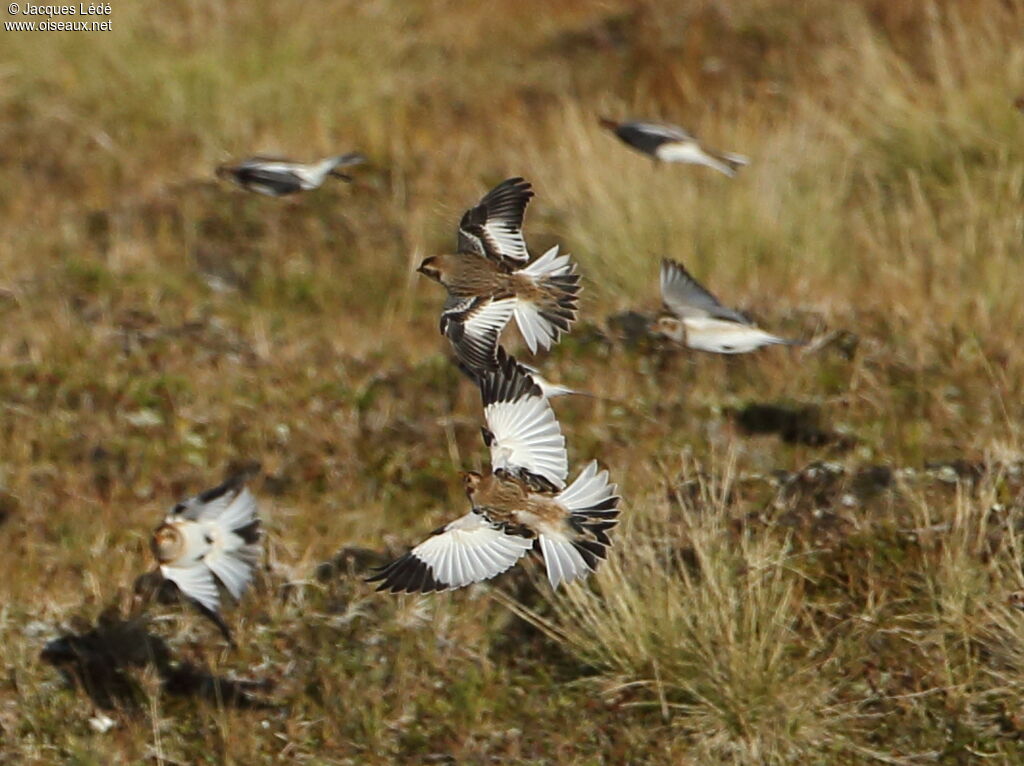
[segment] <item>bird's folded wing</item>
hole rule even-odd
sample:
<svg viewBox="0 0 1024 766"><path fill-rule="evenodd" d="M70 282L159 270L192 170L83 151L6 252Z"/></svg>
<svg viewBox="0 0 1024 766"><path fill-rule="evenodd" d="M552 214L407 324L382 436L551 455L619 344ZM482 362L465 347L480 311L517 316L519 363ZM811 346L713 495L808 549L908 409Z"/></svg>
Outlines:
<svg viewBox="0 0 1024 766"><path fill-rule="evenodd" d="M522 232L523 219L528 202L534 195L530 184L518 176L502 182L481 199L477 205L465 212L459 224L458 237L458 252L479 255L501 263L509 262L520 264L529 261L529 256Z"/></svg>
<svg viewBox="0 0 1024 766"><path fill-rule="evenodd" d="M239 168L241 177L250 183L255 182L284 186L296 185L301 183L301 179L295 171L285 165L252 165Z"/></svg>
<svg viewBox="0 0 1024 766"><path fill-rule="evenodd" d="M619 129L623 129L650 137L660 139L664 141L686 141L693 140L693 136L688 132L677 126L664 123L644 122L634 122L622 125Z"/></svg>
<svg viewBox="0 0 1024 766"><path fill-rule="evenodd" d="M499 526L491 524L483 515L471 512L440 529L428 539L384 568L367 581L379 581L378 590L396 593L424 593L454 589L492 578L513 566L533 545L533 539L509 533Z"/></svg>
<svg viewBox="0 0 1024 766"><path fill-rule="evenodd" d="M667 259L662 261L660 283L663 302L669 311L681 318L709 317L750 324L750 320L740 312L723 306L715 296L698 283L680 263Z"/></svg>

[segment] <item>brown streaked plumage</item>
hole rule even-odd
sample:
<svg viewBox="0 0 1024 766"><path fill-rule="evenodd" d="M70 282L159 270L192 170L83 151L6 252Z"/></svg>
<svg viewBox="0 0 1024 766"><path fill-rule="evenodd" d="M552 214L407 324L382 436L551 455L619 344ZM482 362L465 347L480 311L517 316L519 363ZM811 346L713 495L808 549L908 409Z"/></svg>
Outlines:
<svg viewBox="0 0 1024 766"><path fill-rule="evenodd" d="M527 202L533 195L530 185L521 178L504 181L464 215L459 227L458 252L424 258L417 271L445 287L449 293L441 318L441 331L451 342L459 360L476 373L497 368L496 351L500 334L513 316L532 353L540 347L547 349L569 330L578 313L579 277L568 255L559 255L557 246L531 262L522 236L521 225Z"/></svg>
<svg viewBox="0 0 1024 766"><path fill-rule="evenodd" d="M447 254L428 257L423 260L417 271L447 288L450 295L460 297L494 296L503 293L510 295L514 293L512 285L512 273L498 266L496 262L486 259L454 254Z"/></svg>
<svg viewBox="0 0 1024 766"><path fill-rule="evenodd" d="M426 258L417 271L445 286L452 297L491 297L496 298L513 296L541 307L543 311L554 313L562 310L566 295L552 289L550 284L537 281L521 271L508 271L493 261L456 254L434 256Z"/></svg>
<svg viewBox="0 0 1024 766"><path fill-rule="evenodd" d="M478 370L495 369L497 340L505 325L513 316L531 352L541 348L548 348L570 329L578 313L579 278L568 256L559 256L556 246L523 269L511 271L501 264L472 255L456 254L433 256L424 260L417 271L443 285L448 291L448 299L442 314L442 331L452 342L460 361ZM474 342L487 332L485 359L469 358L458 335L467 333Z"/></svg>
<svg viewBox="0 0 1024 766"><path fill-rule="evenodd" d="M540 527L564 525L566 533L570 532L568 525L570 511L556 500L556 492L533 486L526 480L500 470L485 476L474 473L468 474L472 479L465 482L467 496L475 510L485 513L489 519L500 524L526 528L535 534Z"/></svg>

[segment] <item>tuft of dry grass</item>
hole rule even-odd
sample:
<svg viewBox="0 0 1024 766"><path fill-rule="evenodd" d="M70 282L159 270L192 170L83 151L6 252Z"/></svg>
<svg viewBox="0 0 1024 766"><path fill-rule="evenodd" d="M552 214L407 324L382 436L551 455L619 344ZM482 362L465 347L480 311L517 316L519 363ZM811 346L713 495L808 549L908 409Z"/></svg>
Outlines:
<svg viewBox="0 0 1024 766"><path fill-rule="evenodd" d="M693 501L652 496L630 506L627 525L618 539L627 555L618 555L596 576L594 588L572 587L552 597L553 617L545 617L527 608L512 607L597 670L601 694L629 699L628 705L652 708L660 713L668 736L688 743L685 752L702 762L777 763L843 752L852 723L834 704L832 686L818 669L824 647L820 637L796 639L806 618L801 573L791 565L791 542L755 534L731 523L728 499L736 463L729 461L716 480L698 483L699 495Z"/></svg>

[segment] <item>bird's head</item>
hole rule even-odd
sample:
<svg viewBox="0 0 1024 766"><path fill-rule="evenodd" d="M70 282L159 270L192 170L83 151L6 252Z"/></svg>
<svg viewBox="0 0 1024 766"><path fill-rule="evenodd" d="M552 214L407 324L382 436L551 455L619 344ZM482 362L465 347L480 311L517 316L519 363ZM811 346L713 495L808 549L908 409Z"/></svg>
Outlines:
<svg viewBox="0 0 1024 766"><path fill-rule="evenodd" d="M465 471L460 474L464 488L469 498L472 499L473 494L475 493L482 479L482 475L476 472L470 471Z"/></svg>
<svg viewBox="0 0 1024 766"><path fill-rule="evenodd" d="M656 335L665 337L677 343L685 343L685 328L683 322L676 317L668 315L661 315L650 323L649 327L649 331Z"/></svg>
<svg viewBox="0 0 1024 766"><path fill-rule="evenodd" d="M444 271L442 262L438 256L432 256L423 260L417 270L417 272L433 280L443 284L443 279Z"/></svg>
<svg viewBox="0 0 1024 766"><path fill-rule="evenodd" d="M150 543L154 555L161 564L175 560L184 553L185 543L184 537L175 526L168 524L162 524L154 533Z"/></svg>
<svg viewBox="0 0 1024 766"><path fill-rule="evenodd" d="M215 173L218 178L226 180L232 180L233 177L236 170L235 166L225 163L216 166Z"/></svg>

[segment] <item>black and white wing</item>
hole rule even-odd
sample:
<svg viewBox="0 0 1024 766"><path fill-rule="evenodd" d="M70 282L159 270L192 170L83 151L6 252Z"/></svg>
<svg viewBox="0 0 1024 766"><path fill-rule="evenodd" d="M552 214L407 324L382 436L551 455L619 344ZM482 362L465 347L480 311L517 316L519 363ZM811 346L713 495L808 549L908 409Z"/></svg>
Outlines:
<svg viewBox="0 0 1024 766"><path fill-rule="evenodd" d="M458 252L479 255L501 263L525 264L530 258L522 232L523 220L529 200L534 196L530 183L517 176L502 182L481 199L477 205L465 212L459 224L458 237Z"/></svg>
<svg viewBox="0 0 1024 766"><path fill-rule="evenodd" d="M516 297L498 298L485 296L462 298L450 296L441 315L440 326L441 333L449 339L459 361L467 367L475 376L485 371L495 369L499 336L512 317L517 304Z"/></svg>
<svg viewBox="0 0 1024 766"><path fill-rule="evenodd" d="M510 568L533 547L533 537L524 537L492 523L482 514L471 512L435 531L431 537L385 567L367 581L381 583L376 590L397 593L425 593L455 589L492 578Z"/></svg>
<svg viewBox="0 0 1024 766"><path fill-rule="evenodd" d="M715 296L698 283L679 262L664 259L661 266L660 283L663 302L668 310L680 318L696 318L707 317L747 324L751 324L750 320L740 312L722 305Z"/></svg>
<svg viewBox="0 0 1024 766"><path fill-rule="evenodd" d="M244 187L271 196L284 196L303 190L303 181L296 169L296 163L275 158L253 157L240 163L233 172L238 183Z"/></svg>
<svg viewBox="0 0 1024 766"><path fill-rule="evenodd" d="M624 142L633 147L648 154L654 154L659 147L667 143L694 141L694 137L681 128L677 126L662 123L637 121L620 124L615 130L616 135Z"/></svg>
<svg viewBox="0 0 1024 766"><path fill-rule="evenodd" d="M243 473L228 478L221 484L178 503L172 508L168 515L167 522L183 519L193 521L213 519L218 517L228 509L245 489L245 485L248 475Z"/></svg>
<svg viewBox="0 0 1024 766"><path fill-rule="evenodd" d="M500 351L497 369L482 374L480 382L486 425L484 437L491 454L492 471L502 470L517 475L539 477L556 490L564 487L568 471L568 463L565 441L551 405L527 370L514 359Z"/></svg>

